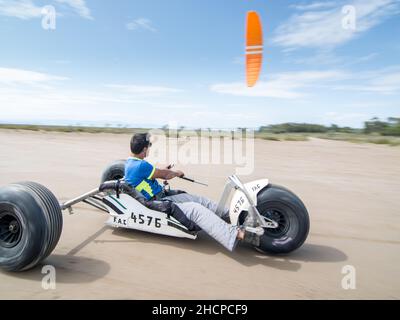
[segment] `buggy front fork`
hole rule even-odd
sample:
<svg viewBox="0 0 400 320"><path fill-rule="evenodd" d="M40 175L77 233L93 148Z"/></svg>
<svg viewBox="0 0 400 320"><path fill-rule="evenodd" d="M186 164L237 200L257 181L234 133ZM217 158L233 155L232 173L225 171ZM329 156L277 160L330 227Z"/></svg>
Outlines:
<svg viewBox="0 0 400 320"><path fill-rule="evenodd" d="M249 215L248 219L250 219L251 224L256 224L264 228L278 228L278 223L266 217L261 216L252 197L244 185L239 178L235 175L229 176L218 205L217 212L223 212L224 209L232 190L240 190L244 195L249 203L249 207L248 211Z"/></svg>

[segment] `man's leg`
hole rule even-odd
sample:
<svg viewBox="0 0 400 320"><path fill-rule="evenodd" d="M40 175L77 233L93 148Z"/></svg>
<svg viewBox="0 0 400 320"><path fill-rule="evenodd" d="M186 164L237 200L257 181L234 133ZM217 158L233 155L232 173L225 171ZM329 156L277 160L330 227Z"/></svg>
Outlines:
<svg viewBox="0 0 400 320"><path fill-rule="evenodd" d="M211 200L205 197L190 194L186 193L170 196L168 196L162 199L172 200L174 203L178 203L193 202L198 203L207 208L213 212L217 214L222 218L226 219L229 215L229 209L224 207L223 212L217 212L218 204Z"/></svg>
<svg viewBox="0 0 400 320"><path fill-rule="evenodd" d="M230 251L233 251L238 241L237 239L239 230L236 226L228 224L219 217L212 211L200 204L195 202L183 202L181 203L176 203L176 204L188 218L199 226L200 228Z"/></svg>

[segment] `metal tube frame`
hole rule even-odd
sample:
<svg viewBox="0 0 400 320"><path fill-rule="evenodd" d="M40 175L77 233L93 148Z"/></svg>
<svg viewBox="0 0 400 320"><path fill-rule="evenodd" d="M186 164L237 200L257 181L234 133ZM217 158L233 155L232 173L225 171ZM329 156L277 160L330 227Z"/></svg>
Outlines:
<svg viewBox="0 0 400 320"><path fill-rule="evenodd" d="M266 217L262 217L257 208L250 194L240 179L235 175L230 175L226 184L217 207L217 212L221 213L227 202L232 190L240 190L244 194L250 205L249 210L250 218L250 222L256 222L260 226L266 228L277 228L278 224L274 221ZM103 192L97 188L70 200L60 205L61 209L64 210L68 209L71 215L73 213L72 206L80 202L84 202L95 207L99 209L100 204L98 203L92 204L91 198ZM123 180L121 183L125 183Z"/></svg>
<svg viewBox="0 0 400 320"><path fill-rule="evenodd" d="M99 189L99 188L95 189L94 189L82 195L65 202L66 203L61 204L61 208L62 210L71 209L72 206L87 199L100 193L101 193Z"/></svg>

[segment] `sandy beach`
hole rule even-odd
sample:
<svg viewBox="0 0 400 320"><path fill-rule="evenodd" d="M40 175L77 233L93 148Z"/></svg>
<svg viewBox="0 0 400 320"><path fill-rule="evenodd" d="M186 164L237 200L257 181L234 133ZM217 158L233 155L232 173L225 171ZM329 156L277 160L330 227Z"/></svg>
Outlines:
<svg viewBox="0 0 400 320"><path fill-rule="evenodd" d="M55 266L57 273L55 290L42 290L41 265L27 272L15 273L0 272L0 299L256 299L400 299L400 147L312 139L304 142L283 142L255 140L255 169L252 175L241 177L245 181L267 177L273 183L285 186L300 196L309 211L311 222L310 234L305 244L298 250L286 256L273 256L263 255L243 245L232 254L203 233L197 240L177 239L130 230L115 230L104 225L107 215L83 204L77 206L73 215L64 214L64 229L59 243L52 255L42 263ZM130 135L73 133L58 133L0 130L0 185L27 180L39 182L52 190L59 200L63 201L97 187L103 170L110 161L128 157ZM227 176L234 173L234 165L188 165L177 167L189 175L209 184L208 188L181 181L173 181L172 186L218 200ZM347 265L355 266L356 274L356 290L342 289L342 268Z"/></svg>

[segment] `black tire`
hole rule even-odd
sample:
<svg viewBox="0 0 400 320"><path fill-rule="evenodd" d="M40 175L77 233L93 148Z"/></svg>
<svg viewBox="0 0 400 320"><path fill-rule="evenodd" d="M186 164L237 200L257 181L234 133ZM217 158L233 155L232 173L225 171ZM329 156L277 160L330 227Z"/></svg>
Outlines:
<svg viewBox="0 0 400 320"><path fill-rule="evenodd" d="M265 228L265 232L260 241L260 246L256 248L264 253L282 254L291 252L299 248L305 241L308 235L310 226L309 217L307 210L301 200L293 193L289 190L283 187L275 185L269 185L260 192L257 197L257 208L261 215L269 218L279 223L278 229Z"/></svg>
<svg viewBox="0 0 400 320"><path fill-rule="evenodd" d="M63 220L61 210L59 203L53 194L46 188L39 184L31 182L21 182L0 188L0 268L9 271L24 271L34 267L49 255L54 249L58 242L62 232Z"/></svg>
<svg viewBox="0 0 400 320"><path fill-rule="evenodd" d="M108 181L117 180L118 180L123 178L125 173L125 164L126 160L117 160L109 165L103 172L101 179L101 183Z"/></svg>

